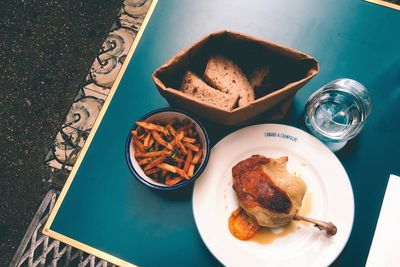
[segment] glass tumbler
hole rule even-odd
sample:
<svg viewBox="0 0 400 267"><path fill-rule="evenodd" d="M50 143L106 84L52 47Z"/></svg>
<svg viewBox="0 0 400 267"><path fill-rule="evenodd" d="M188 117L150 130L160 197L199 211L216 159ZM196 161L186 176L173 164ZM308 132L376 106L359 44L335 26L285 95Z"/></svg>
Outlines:
<svg viewBox="0 0 400 267"><path fill-rule="evenodd" d="M305 123L311 133L327 145L333 151L337 151L345 146L346 142L358 135L362 129L365 122L371 111L371 103L368 91L362 84L352 79L342 78L333 81L323 86L311 95L307 102L305 110Z"/></svg>

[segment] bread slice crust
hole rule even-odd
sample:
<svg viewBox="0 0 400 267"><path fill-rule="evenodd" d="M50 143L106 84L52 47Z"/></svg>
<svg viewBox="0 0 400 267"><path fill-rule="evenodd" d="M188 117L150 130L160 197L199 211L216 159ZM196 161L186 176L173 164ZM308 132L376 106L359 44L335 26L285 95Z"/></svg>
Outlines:
<svg viewBox="0 0 400 267"><path fill-rule="evenodd" d="M237 93L239 94L239 107L245 106L249 104L255 100L255 93L246 76L242 71L237 64L236 64L230 59L226 57L219 55L214 55L209 58L204 74L204 79L212 86L223 92L230 93L230 94Z"/></svg>
<svg viewBox="0 0 400 267"><path fill-rule="evenodd" d="M194 73L188 70L185 73L183 77L180 89L183 93L190 95L201 101L228 111L233 110L236 106L239 97L239 93L225 93L215 89L206 84L203 80Z"/></svg>

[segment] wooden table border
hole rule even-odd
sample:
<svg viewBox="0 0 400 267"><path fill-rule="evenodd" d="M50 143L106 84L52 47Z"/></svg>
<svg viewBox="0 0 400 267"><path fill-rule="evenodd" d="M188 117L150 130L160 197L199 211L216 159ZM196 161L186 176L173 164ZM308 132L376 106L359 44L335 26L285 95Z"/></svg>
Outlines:
<svg viewBox="0 0 400 267"><path fill-rule="evenodd" d="M391 8L397 10L399 10L400 12L400 5L388 2L381 0L365 0L365 1L379 5Z"/></svg>
<svg viewBox="0 0 400 267"><path fill-rule="evenodd" d="M135 39L120 70L105 102L85 143L70 174L46 223L43 229L43 234L67 244L71 246L119 266L134 266L134 265L121 259L95 248L52 230L51 229L52 224L67 193L70 187L88 149L94 137L119 84L135 51L140 40L154 10L157 4L158 0L153 0Z"/></svg>

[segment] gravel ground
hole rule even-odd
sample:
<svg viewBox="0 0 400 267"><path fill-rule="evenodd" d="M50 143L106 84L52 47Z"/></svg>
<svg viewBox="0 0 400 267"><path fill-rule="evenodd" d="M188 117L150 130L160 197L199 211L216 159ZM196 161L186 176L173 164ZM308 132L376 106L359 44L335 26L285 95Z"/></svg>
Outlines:
<svg viewBox="0 0 400 267"><path fill-rule="evenodd" d="M103 40L111 26L122 3L122 0L97 1L91 0L44 0L40 1L28 0L7 0L1 2L0 17L0 148L0 266L7 266L16 250L36 210L50 186L45 181L49 176L49 170L43 163L51 141L68 110L84 79Z"/></svg>

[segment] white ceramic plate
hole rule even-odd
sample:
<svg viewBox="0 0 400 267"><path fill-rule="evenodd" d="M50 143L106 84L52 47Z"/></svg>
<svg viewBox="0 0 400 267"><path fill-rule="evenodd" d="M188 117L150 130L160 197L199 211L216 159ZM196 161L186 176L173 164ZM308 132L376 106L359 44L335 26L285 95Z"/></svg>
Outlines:
<svg viewBox="0 0 400 267"><path fill-rule="evenodd" d="M202 238L208 248L221 263L227 266L326 266L332 263L339 255L347 242L351 232L354 216L354 199L351 185L346 172L340 162L332 152L316 138L301 130L286 125L268 124L250 126L237 131L225 137L212 149L209 162L204 172L195 183L193 195L193 211L196 224ZM299 210L310 217L333 222L339 230L334 237L328 237L316 228L309 224L296 222L288 228L282 229L276 229L264 236L258 237L258 241L240 241L232 236L228 228L228 217L239 205L232 187L232 178L231 169L238 162L255 154L274 158L282 156L289 156L288 170L302 178L308 186L307 194L303 202L303 207L309 210Z"/></svg>

